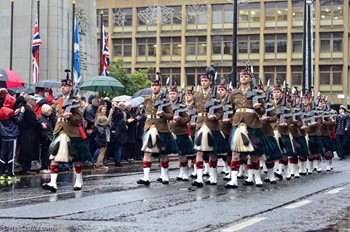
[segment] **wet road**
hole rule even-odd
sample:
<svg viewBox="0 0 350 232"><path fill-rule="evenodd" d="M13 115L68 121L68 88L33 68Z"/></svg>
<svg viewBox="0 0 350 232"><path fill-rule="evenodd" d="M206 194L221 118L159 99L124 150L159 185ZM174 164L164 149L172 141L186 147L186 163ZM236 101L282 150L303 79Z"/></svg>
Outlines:
<svg viewBox="0 0 350 232"><path fill-rule="evenodd" d="M41 184L48 181L48 175L24 176L16 183L0 183L0 231L350 231L350 160L342 161L334 160L334 171L330 172L315 173L298 179L279 181L277 185L265 184L260 188L240 185L238 189L224 189L224 182L220 176L218 186L205 186L199 189L191 187L189 182L179 182L175 180L177 175L176 164L171 165L174 170L170 172L171 180L168 186L154 181L159 175L159 171L151 172L151 186L145 187L136 185L136 180L142 177L139 167L111 168L107 171L101 170L92 170L84 172L84 182L83 191L73 192L72 173L64 173L58 177L58 190L56 194L46 192L40 188Z"/></svg>

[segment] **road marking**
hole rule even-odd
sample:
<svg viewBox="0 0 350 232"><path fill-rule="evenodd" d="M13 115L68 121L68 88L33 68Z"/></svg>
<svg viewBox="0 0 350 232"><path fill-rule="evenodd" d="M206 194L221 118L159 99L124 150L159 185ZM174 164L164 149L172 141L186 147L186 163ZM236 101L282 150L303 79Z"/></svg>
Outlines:
<svg viewBox="0 0 350 232"><path fill-rule="evenodd" d="M327 194L335 194L339 192L344 189L346 188L336 188L331 190L327 192L325 193Z"/></svg>
<svg viewBox="0 0 350 232"><path fill-rule="evenodd" d="M230 227L223 230L221 231L224 232L231 232L238 231L254 224L267 219L266 217L261 217L259 218L254 218L249 220L235 225Z"/></svg>
<svg viewBox="0 0 350 232"><path fill-rule="evenodd" d="M292 209L308 204L312 202L309 200L304 200L294 203L288 205L283 208L289 209Z"/></svg>

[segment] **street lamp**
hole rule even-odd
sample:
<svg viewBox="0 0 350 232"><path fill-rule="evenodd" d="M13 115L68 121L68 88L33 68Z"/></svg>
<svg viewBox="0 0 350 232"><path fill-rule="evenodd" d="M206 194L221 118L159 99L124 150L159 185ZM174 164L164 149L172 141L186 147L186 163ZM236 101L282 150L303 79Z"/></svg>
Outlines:
<svg viewBox="0 0 350 232"><path fill-rule="evenodd" d="M11 4L11 18L10 35L10 70L12 70L12 66L13 52L13 24L14 8L14 1L16 0L10 0Z"/></svg>
<svg viewBox="0 0 350 232"><path fill-rule="evenodd" d="M237 22L238 14L238 9L237 4L238 6L238 0L228 0L228 2L231 2L233 6L233 20L232 39L232 69L231 73L232 77L232 87L235 88L237 87L237 36L238 26Z"/></svg>

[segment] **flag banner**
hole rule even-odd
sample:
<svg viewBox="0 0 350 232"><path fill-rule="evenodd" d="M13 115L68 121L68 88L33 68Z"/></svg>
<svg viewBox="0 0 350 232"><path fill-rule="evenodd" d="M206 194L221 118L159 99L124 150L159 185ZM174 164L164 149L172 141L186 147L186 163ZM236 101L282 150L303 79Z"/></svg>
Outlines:
<svg viewBox="0 0 350 232"><path fill-rule="evenodd" d="M81 77L80 71L79 54L79 40L78 25L77 20L75 17L74 34L74 57L73 74L73 79L75 87L77 87L80 81Z"/></svg>
<svg viewBox="0 0 350 232"><path fill-rule="evenodd" d="M39 48L42 42L41 43L40 33L39 35L38 19L36 15L34 30L32 45L32 83L34 83L38 81L39 79Z"/></svg>
<svg viewBox="0 0 350 232"><path fill-rule="evenodd" d="M103 26L103 30L102 49L102 71L101 75L104 76L109 76L108 67L110 63L110 60L108 46L108 39L106 35L104 25Z"/></svg>

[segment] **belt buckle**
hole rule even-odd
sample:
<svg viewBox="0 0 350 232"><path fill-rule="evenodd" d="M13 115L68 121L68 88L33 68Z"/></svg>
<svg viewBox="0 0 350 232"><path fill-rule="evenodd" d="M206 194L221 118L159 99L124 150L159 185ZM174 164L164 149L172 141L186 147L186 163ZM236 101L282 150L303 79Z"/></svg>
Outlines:
<svg viewBox="0 0 350 232"><path fill-rule="evenodd" d="M246 108L241 108L241 112L246 112Z"/></svg>

